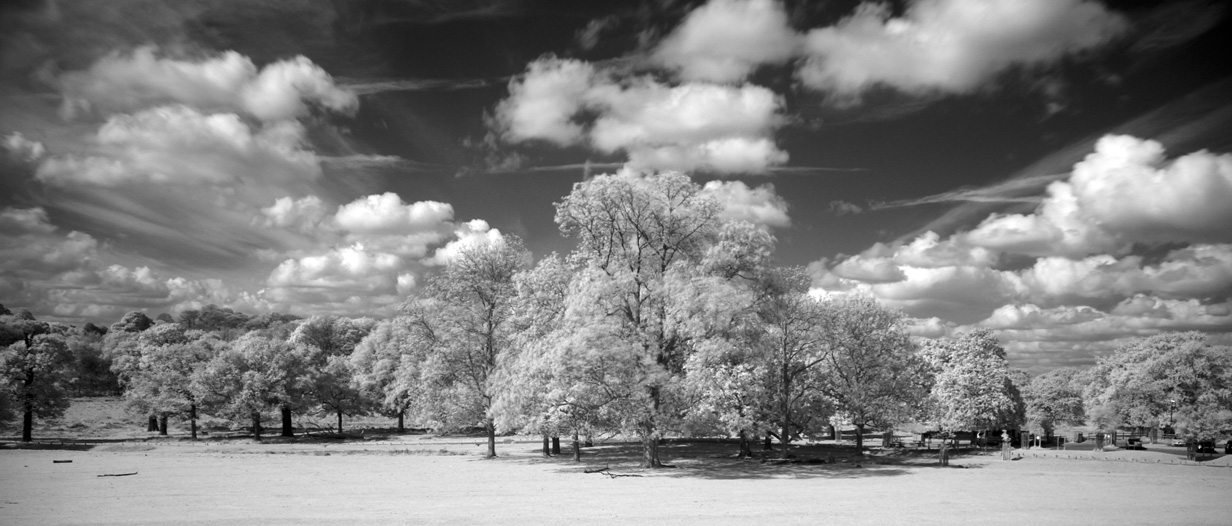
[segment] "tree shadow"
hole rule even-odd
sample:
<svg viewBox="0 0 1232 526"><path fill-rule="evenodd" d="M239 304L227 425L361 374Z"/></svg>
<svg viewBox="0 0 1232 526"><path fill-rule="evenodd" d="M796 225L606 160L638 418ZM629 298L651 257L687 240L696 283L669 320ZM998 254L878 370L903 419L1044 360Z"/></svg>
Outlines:
<svg viewBox="0 0 1232 526"><path fill-rule="evenodd" d="M920 468L938 467L935 457L916 455L890 455L874 454L858 455L853 447L825 445L792 446L786 459L779 459L780 451L755 451L752 458L736 459L737 445L733 442L711 441L673 441L660 446L660 459L669 466L662 469L640 468L642 451L640 443L615 443L585 449L581 464L572 462L571 452L566 451L554 459L541 457L529 460L534 463L555 463L560 465L559 473L583 473L588 471L611 476L647 476L690 477L720 480L734 479L809 478L847 479L907 475ZM607 467L603 472L595 471Z"/></svg>
<svg viewBox="0 0 1232 526"><path fill-rule="evenodd" d="M17 442L13 443L0 443L0 449L7 450L56 450L79 451L87 451L95 448L97 444L89 443L64 443L42 442Z"/></svg>

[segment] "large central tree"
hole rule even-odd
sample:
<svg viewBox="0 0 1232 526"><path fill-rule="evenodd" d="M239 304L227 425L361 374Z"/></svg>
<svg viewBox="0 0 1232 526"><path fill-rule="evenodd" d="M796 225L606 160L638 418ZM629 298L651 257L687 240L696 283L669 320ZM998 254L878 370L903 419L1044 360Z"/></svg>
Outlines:
<svg viewBox="0 0 1232 526"><path fill-rule="evenodd" d="M479 242L461 249L447 261L444 270L430 279L423 295L407 302L402 310L426 348L426 358L420 365L420 383L431 388L419 391L435 398L428 406L435 406L435 415L424 415L442 427L455 427L482 422L488 437L488 457L495 457L495 424L491 411L498 387L494 374L511 345L513 328L510 322L514 293L513 278L516 273L530 264L530 255L517 237L506 237Z"/></svg>
<svg viewBox="0 0 1232 526"><path fill-rule="evenodd" d="M982 430L1016 428L1023 424L1025 410L1021 394L1011 379L1012 372L1008 365L1006 353L990 330L981 328L965 334L955 340L934 340L926 343L923 356L935 374L929 398L930 419L935 423L943 436L948 436L959 430ZM941 447L941 463L948 464L948 439Z"/></svg>
<svg viewBox="0 0 1232 526"><path fill-rule="evenodd" d="M923 359L904 328L902 313L884 308L874 298L857 295L833 298L828 301L828 320L826 327L830 351L825 358L825 374L820 388L848 421L856 427L856 449L862 453L864 429L869 426L887 428L917 417L925 404L932 378Z"/></svg>
<svg viewBox="0 0 1232 526"><path fill-rule="evenodd" d="M596 374L582 380L609 394L608 410L614 411L623 429L637 433L643 442L643 466L661 467L657 445L666 425L679 416L687 402L681 395L684 367L690 346L687 322L690 309L677 293L699 278L696 271L718 239L720 206L685 175L671 173L654 176L603 175L575 185L571 193L557 205L556 221L564 234L579 241L571 261L580 268L574 279L562 330L568 331L567 343L575 353L586 355Z"/></svg>

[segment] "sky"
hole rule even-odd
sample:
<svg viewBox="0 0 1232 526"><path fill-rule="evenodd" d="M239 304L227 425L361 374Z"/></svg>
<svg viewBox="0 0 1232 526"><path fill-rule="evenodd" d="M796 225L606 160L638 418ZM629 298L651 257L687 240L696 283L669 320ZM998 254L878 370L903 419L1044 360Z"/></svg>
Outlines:
<svg viewBox="0 0 1232 526"><path fill-rule="evenodd" d="M868 294L905 313L912 334L936 339L983 326L996 330L1014 365L1035 372L1062 366L1084 367L1135 337L1171 330L1200 330L1215 343L1232 343L1232 66L1229 9L1215 1L925 0L895 2L736 0L587 2L535 0L190 0L6 1L0 14L0 303L50 321L111 323L133 309L154 315L214 304L248 312L389 316L461 245L508 235L520 236L536 257L572 249L555 225L553 204L593 174L685 171L723 204L726 217L754 222L776 235L778 263L808 267L815 295Z"/></svg>

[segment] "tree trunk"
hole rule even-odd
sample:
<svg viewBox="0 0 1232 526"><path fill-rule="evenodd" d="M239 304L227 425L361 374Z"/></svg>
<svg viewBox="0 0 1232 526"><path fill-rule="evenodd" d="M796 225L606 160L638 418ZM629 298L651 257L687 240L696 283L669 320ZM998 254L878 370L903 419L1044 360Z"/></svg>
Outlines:
<svg viewBox="0 0 1232 526"><path fill-rule="evenodd" d="M197 427L197 407L194 402L193 404L190 404L190 423L191 437L194 441L198 438Z"/></svg>
<svg viewBox="0 0 1232 526"><path fill-rule="evenodd" d="M150 415L147 420L147 432L154 432L158 431L158 419L157 415Z"/></svg>
<svg viewBox="0 0 1232 526"><path fill-rule="evenodd" d="M580 439L578 431L575 428L573 435L572 445L573 453L573 458L575 462L581 462Z"/></svg>
<svg viewBox="0 0 1232 526"><path fill-rule="evenodd" d="M788 450L790 439L789 421L787 419L787 414L785 411L783 417L784 418L781 429L781 433L779 439L781 446L780 458L784 459L788 459Z"/></svg>
<svg viewBox="0 0 1232 526"><path fill-rule="evenodd" d="M290 407L285 405L280 407L281 419L281 436L286 437L293 437L292 411Z"/></svg>
<svg viewBox="0 0 1232 526"><path fill-rule="evenodd" d="M772 443L769 431L767 432L763 439L763 451L772 451Z"/></svg>
<svg viewBox="0 0 1232 526"><path fill-rule="evenodd" d="M24 404L22 434L22 442L32 442L33 410L33 405L28 395Z"/></svg>
<svg viewBox="0 0 1232 526"><path fill-rule="evenodd" d="M158 429L159 435L164 436L168 434L167 432L168 416L164 414L158 418Z"/></svg>
<svg viewBox="0 0 1232 526"><path fill-rule="evenodd" d="M397 424L397 429L398 433L405 433L405 428L404 421L405 411L403 410L398 413Z"/></svg>
<svg viewBox="0 0 1232 526"><path fill-rule="evenodd" d="M492 458L496 457L495 442L495 428L493 419L489 418L485 423L488 439L488 451L486 457L488 458Z"/></svg>
<svg viewBox="0 0 1232 526"><path fill-rule="evenodd" d="M787 362L784 360L781 375L782 390L781 394L782 398L780 410L781 424L781 433L778 439L783 447L779 458L788 459L788 449L790 441L790 386L791 382L787 370Z"/></svg>
<svg viewBox="0 0 1232 526"><path fill-rule="evenodd" d="M743 429L739 431L739 451L738 458L743 459L752 457L750 440L748 431Z"/></svg>
<svg viewBox="0 0 1232 526"><path fill-rule="evenodd" d="M542 436L542 457L549 457L551 456L550 452L549 439L548 435L545 432Z"/></svg>
<svg viewBox="0 0 1232 526"><path fill-rule="evenodd" d="M949 438L943 438L941 444L939 454L939 460L941 466L948 466L949 456Z"/></svg>
<svg viewBox="0 0 1232 526"><path fill-rule="evenodd" d="M560 438L557 436L552 436L552 445L551 447L553 455L561 455Z"/></svg>
<svg viewBox="0 0 1232 526"><path fill-rule="evenodd" d="M261 440L261 416L259 412L253 412L251 416L252 420L252 432L255 440Z"/></svg>
<svg viewBox="0 0 1232 526"><path fill-rule="evenodd" d="M337 414L337 427L339 435L343 434L343 411L338 409Z"/></svg>
<svg viewBox="0 0 1232 526"><path fill-rule="evenodd" d="M858 455L863 455L863 438L864 424L860 423L856 424L856 446Z"/></svg>
<svg viewBox="0 0 1232 526"><path fill-rule="evenodd" d="M23 415L22 438L23 442L32 442L32 433L34 410L34 394L33 387L35 376L33 369L26 370L25 381L25 393L23 399ZM27 335L27 349L30 349L30 337Z"/></svg>
<svg viewBox="0 0 1232 526"><path fill-rule="evenodd" d="M651 433L644 429L644 433L642 438L643 446L643 460L640 467L645 468L658 468L663 467L659 457L658 447L659 443L658 438ZM643 425L643 428L649 428L650 426Z"/></svg>
<svg viewBox="0 0 1232 526"><path fill-rule="evenodd" d="M829 425L828 427L829 439L831 440L835 440L837 439L836 430L835 426L833 425Z"/></svg>

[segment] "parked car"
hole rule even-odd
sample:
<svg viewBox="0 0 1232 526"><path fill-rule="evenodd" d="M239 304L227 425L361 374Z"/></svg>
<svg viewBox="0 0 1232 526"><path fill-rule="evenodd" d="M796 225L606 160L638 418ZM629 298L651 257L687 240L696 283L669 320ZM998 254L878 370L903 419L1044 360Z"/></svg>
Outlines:
<svg viewBox="0 0 1232 526"><path fill-rule="evenodd" d="M1173 439L1170 444L1172 446L1177 446L1182 447L1186 445L1184 440L1179 438L1177 439Z"/></svg>
<svg viewBox="0 0 1232 526"><path fill-rule="evenodd" d="M1125 443L1124 449L1135 450L1141 450L1145 449L1142 443L1140 438L1128 438Z"/></svg>
<svg viewBox="0 0 1232 526"><path fill-rule="evenodd" d="M1232 455L1232 438L1225 443L1225 454Z"/></svg>
<svg viewBox="0 0 1232 526"><path fill-rule="evenodd" d="M1200 453L1209 454L1213 454L1216 452L1213 440L1198 441L1196 452Z"/></svg>

